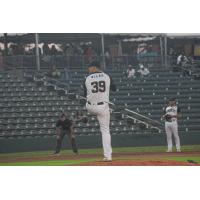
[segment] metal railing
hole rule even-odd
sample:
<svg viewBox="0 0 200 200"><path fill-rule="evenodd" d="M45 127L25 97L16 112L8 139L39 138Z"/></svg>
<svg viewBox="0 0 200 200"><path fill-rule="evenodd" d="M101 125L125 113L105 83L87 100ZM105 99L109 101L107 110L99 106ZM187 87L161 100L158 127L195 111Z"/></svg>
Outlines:
<svg viewBox="0 0 200 200"><path fill-rule="evenodd" d="M76 55L47 55L43 56L40 56L40 63L41 69L49 68L53 65L55 65L59 68L66 68L64 67L71 68L85 68L89 62L90 63L93 60L98 60L101 64L103 61L103 56L99 55L92 56ZM128 64L134 65L132 66L139 64L137 63L142 63L148 67L154 66L157 65L162 65L162 56L158 55L148 55L143 54L145 55L137 55L129 56L131 55L113 56L105 57L105 67L109 68L110 67L121 67L130 65ZM4 57L3 62L4 60L4 66L10 69L14 69L18 68L25 69L36 69L36 56L34 55L19 55L17 56L10 56ZM171 63L170 58L169 56L168 59L168 63Z"/></svg>
<svg viewBox="0 0 200 200"><path fill-rule="evenodd" d="M163 124L162 126L161 122L154 120L148 117L138 113L132 110L128 109L125 108L124 110L120 111L120 112L123 117L121 118L132 120L133 122L133 124L139 123L145 126L144 130L145 129L152 129L156 130L157 133L161 133L163 129ZM83 100L86 102L86 98L76 93L69 93L68 86L67 84L63 84L63 82L61 82L55 79L40 75L36 74L35 76L34 74L33 80L38 81L43 81L45 86L53 86L55 90L64 90L62 91L66 94L73 94L75 99L80 101ZM115 112L117 109L116 105L112 102L108 102L111 107L110 108L111 112Z"/></svg>

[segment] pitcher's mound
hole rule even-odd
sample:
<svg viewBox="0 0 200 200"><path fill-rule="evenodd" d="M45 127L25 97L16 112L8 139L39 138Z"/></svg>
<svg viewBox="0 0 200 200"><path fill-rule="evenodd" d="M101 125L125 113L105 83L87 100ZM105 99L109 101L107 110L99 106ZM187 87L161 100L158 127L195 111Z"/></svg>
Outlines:
<svg viewBox="0 0 200 200"><path fill-rule="evenodd" d="M199 164L195 164L187 162L167 160L162 160L158 161L152 160L141 160L114 160L111 162L106 162L100 161L94 162L90 162L79 164L82 166L196 166Z"/></svg>

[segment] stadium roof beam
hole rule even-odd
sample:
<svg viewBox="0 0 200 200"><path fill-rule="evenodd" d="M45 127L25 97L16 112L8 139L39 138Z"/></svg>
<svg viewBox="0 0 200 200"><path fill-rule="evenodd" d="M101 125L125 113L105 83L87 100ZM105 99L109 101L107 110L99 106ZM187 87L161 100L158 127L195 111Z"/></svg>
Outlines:
<svg viewBox="0 0 200 200"><path fill-rule="evenodd" d="M97 33L39 33L40 40L41 44L43 42L61 43L59 42L87 42L92 41L90 42L99 41L101 38L101 34ZM161 35L159 34L155 34L151 33L147 34L143 33L126 33L128 34L120 33L104 33L104 38L105 42L112 41L122 40L125 39L143 37L151 36L153 37ZM8 33L8 42L19 43L31 43L33 42L35 37L34 33L26 33L28 34L9 35ZM3 41L3 37L0 37L0 42L2 42Z"/></svg>
<svg viewBox="0 0 200 200"><path fill-rule="evenodd" d="M186 39L195 38L199 38L200 40L200 33L104 33L104 37L105 43L109 41L125 40L131 40L131 38L135 41L139 40L139 38L143 39L148 38L159 37L163 35L167 35L167 38L172 39L179 39L188 38ZM92 41L90 42L99 41L101 38L101 34L97 33L39 33L40 41L41 42L50 42L54 43L67 42L87 42ZM8 44L9 42L18 43L32 43L35 39L34 40L35 37L34 33L14 34L9 34L8 32L7 37ZM4 43L4 35L0 33L0 42Z"/></svg>

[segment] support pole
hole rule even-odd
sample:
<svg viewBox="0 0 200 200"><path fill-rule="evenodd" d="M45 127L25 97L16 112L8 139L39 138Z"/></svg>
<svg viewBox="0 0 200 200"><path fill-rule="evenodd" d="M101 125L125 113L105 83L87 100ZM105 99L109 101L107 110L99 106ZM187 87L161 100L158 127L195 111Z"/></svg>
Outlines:
<svg viewBox="0 0 200 200"><path fill-rule="evenodd" d="M35 33L35 39L36 53L36 62L37 70L40 71L40 61L39 48L38 43L39 45L39 34L37 33Z"/></svg>
<svg viewBox="0 0 200 200"><path fill-rule="evenodd" d="M161 55L162 67L164 63L163 56L163 47L162 36L160 36L160 47Z"/></svg>
<svg viewBox="0 0 200 200"><path fill-rule="evenodd" d="M165 66L166 68L168 64L167 60L168 62L168 55L167 50L168 52L167 43L167 37L166 33L164 37L164 41L165 55Z"/></svg>
<svg viewBox="0 0 200 200"><path fill-rule="evenodd" d="M5 54L3 55L7 56L8 54L8 48L7 37L7 33L4 33L4 48L5 52L4 50Z"/></svg>
<svg viewBox="0 0 200 200"><path fill-rule="evenodd" d="M105 59L105 55L104 51L105 53L104 39L104 35L102 32L101 37L102 51L102 59L103 65L103 69L106 69Z"/></svg>
<svg viewBox="0 0 200 200"><path fill-rule="evenodd" d="M118 56L122 56L123 55L122 48L122 43L120 39L118 42Z"/></svg>

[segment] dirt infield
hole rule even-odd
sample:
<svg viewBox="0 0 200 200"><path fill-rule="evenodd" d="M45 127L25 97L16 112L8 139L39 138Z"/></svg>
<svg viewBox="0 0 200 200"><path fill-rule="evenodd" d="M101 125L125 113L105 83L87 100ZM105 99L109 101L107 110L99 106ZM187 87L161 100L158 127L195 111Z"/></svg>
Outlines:
<svg viewBox="0 0 200 200"><path fill-rule="evenodd" d="M100 161L90 162L79 164L79 166L200 166L200 164L193 163L189 162L185 162L181 161L170 160L170 158L176 157L195 156L200 156L200 152L186 152L184 153L147 153L127 154L123 154L125 155L119 154L115 155L116 159L115 157L112 162L106 162Z"/></svg>
<svg viewBox="0 0 200 200"><path fill-rule="evenodd" d="M105 162L101 161L97 162L90 162L81 164L78 166L200 166L200 164L196 164L187 162L175 161L169 160L163 161L165 160L141 160L143 161L137 160L114 160L111 162Z"/></svg>
<svg viewBox="0 0 200 200"><path fill-rule="evenodd" d="M103 162L102 159L102 155L100 154L91 154L69 155L69 154L57 156L53 155L45 155L41 156L37 155L32 157L24 156L14 156L12 157L8 156L8 157L4 156L0 157L0 163L3 162L9 163L10 162L22 162L43 161L68 160L72 160L87 159L94 159L94 161L92 161L88 162L88 161L73 165L74 166L196 166L200 165L200 164L198 164L187 162L173 160L173 157L200 157L200 151L196 152L192 152L170 153L114 153L113 156L113 161L111 162Z"/></svg>

